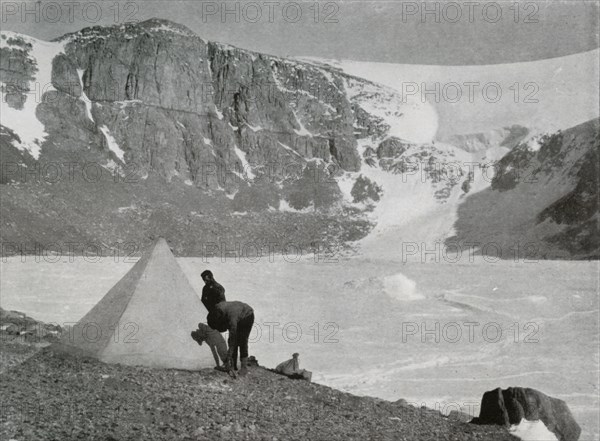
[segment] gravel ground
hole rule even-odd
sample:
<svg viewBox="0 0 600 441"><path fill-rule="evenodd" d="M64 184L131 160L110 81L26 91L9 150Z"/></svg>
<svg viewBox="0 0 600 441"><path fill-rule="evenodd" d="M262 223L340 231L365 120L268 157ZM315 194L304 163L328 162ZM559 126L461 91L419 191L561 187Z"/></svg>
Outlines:
<svg viewBox="0 0 600 441"><path fill-rule="evenodd" d="M91 359L78 358L56 353L49 347L26 359L19 366L9 366L0 376L0 393L2 404L0 427L0 440L106 440L294 440L463 440L516 440L504 428L496 426L477 426L442 417L438 412L368 397L359 397L316 384L292 380L259 367L251 368L247 378L230 379L225 373L210 370L194 372L110 365ZM4 344L1 352L18 351Z"/></svg>
<svg viewBox="0 0 600 441"><path fill-rule="evenodd" d="M19 365L29 358L35 355L44 345L24 344L15 342L16 338L6 338L6 336L2 336L0 343L1 346L0 351L0 374L7 370ZM3 399L1 403L5 403Z"/></svg>

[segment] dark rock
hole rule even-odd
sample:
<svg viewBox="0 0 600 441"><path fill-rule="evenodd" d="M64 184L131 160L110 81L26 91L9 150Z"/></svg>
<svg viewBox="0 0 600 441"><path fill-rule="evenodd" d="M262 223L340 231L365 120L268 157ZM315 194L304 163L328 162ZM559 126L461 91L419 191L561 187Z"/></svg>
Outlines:
<svg viewBox="0 0 600 441"><path fill-rule="evenodd" d="M381 187L375 183L365 176L362 175L357 178L353 187L352 188L351 193L354 202L361 202L365 201L369 199L376 202L380 200L380 196L382 195L383 191Z"/></svg>
<svg viewBox="0 0 600 441"><path fill-rule="evenodd" d="M380 143L377 149L377 156L379 159L384 158L397 158L401 156L411 145L410 143L406 142L394 137L390 137Z"/></svg>
<svg viewBox="0 0 600 441"><path fill-rule="evenodd" d="M559 224L574 224L580 221L589 219L599 211L599 202L597 196L597 191L600 184L599 155L599 148L594 148L581 158L581 167L576 176L577 180L577 184L575 188L565 196L561 198L541 212L537 219L541 222L548 218Z"/></svg>
<svg viewBox="0 0 600 441"><path fill-rule="evenodd" d="M259 182L252 185L242 185L234 197L232 207L234 211L238 212L255 211L262 211L267 210L271 207L277 209L279 206L280 199L276 185L265 182Z"/></svg>
<svg viewBox="0 0 600 441"><path fill-rule="evenodd" d="M35 90L35 86L30 84L37 69L36 63L28 56L32 48L30 44L19 38L9 38L7 41L7 46L0 48L0 82L4 83L2 86L6 101L9 106L16 109L22 109L24 104L27 99L36 99L29 92L30 88Z"/></svg>
<svg viewBox="0 0 600 441"><path fill-rule="evenodd" d="M58 90L74 97L79 97L82 93L81 83L75 65L70 58L63 54L59 54L53 59L52 66L52 85ZM48 85L41 85L42 89Z"/></svg>
<svg viewBox="0 0 600 441"><path fill-rule="evenodd" d="M551 432L555 434L560 441L578 441L581 432L581 428L574 419L569 408L564 401L548 396L534 389L517 387L513 387L503 390L499 388L484 393L481 404L480 416L473 419L471 423L483 425L488 424L505 425L519 424L522 419L532 421L541 420Z"/></svg>
<svg viewBox="0 0 600 441"><path fill-rule="evenodd" d="M409 405L409 403L404 399L400 399L394 402L394 403L402 407L408 407Z"/></svg>

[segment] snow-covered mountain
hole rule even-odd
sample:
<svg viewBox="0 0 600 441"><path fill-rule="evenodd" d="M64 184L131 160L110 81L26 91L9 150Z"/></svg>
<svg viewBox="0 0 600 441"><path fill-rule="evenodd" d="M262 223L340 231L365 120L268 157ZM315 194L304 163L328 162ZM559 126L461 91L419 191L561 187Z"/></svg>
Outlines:
<svg viewBox="0 0 600 441"><path fill-rule="evenodd" d="M449 241L461 243L494 244L496 255L498 249L502 250L505 258L531 259L540 258L562 258L597 259L600 255L599 203L600 173L600 119L595 119L569 129L548 135L535 137L517 146L500 160L495 167L496 172L490 187L468 198L459 206L456 233Z"/></svg>
<svg viewBox="0 0 600 441"><path fill-rule="evenodd" d="M526 127L533 133L550 133L570 128L600 116L598 105L600 58L600 49L558 58L517 63L473 66L447 66L382 63L308 58L312 62L333 67L343 72L394 88L402 92L403 99L430 103L439 116L439 127L437 138L443 140L454 135L466 135L474 133L487 133L491 130L518 125Z"/></svg>
<svg viewBox="0 0 600 441"><path fill-rule="evenodd" d="M38 159L41 147L53 130L56 137L64 134L47 120L66 100L70 105L68 111L77 115L97 139L114 162L137 161L146 171L157 168L168 180L178 177L196 184L198 170L190 156L196 156L232 170L237 169L252 178L265 166L265 162L275 158L313 160L334 163L344 170L356 170L359 166L354 133L358 130L375 131L417 142L429 141L436 135L435 115L428 104L403 104L394 90L311 65L255 53L203 40L182 26L162 20L150 20L137 25L89 28L49 43L7 32L2 33L2 50L6 55L3 70L3 125L21 139L15 146ZM234 190L237 186L223 178L210 176L206 187ZM153 125L159 125L164 137L158 139L146 130ZM161 157L155 163L147 163L148 152ZM26 124L26 120L35 124L33 131ZM68 140L60 139L62 148ZM160 148L169 142L171 148Z"/></svg>
<svg viewBox="0 0 600 441"><path fill-rule="evenodd" d="M378 167L370 155L360 172L382 186L381 202L374 211L377 224L371 234L359 242L364 253L393 258L443 259L446 252L469 250L469 244L479 244L474 249L507 258L541 258L592 257L598 254L600 239L597 222L598 167L597 161L582 161L579 156L566 153L573 150L593 159L600 145L597 137L600 49L585 53L541 61L489 66L425 66L321 59L306 57L301 59L397 89L403 101L427 103L437 115L438 126L434 145L420 144L417 149L419 157L415 162L414 150L404 149L401 159L414 165L402 168L402 179L385 172L385 162ZM540 150L541 164L550 181L521 182L506 192L501 202L495 198L496 186L504 177L495 175L506 161L512 161L514 148L516 156L521 151ZM502 95L497 101L483 91L486 85L497 85ZM570 134L569 138L557 151L551 140L562 136L562 130ZM428 173L430 161L441 171L437 176ZM548 214L560 205L562 213L553 220ZM528 221L520 228L511 226L520 219ZM457 89L462 95L460 99L452 100ZM359 140L359 146L369 145L369 140ZM549 176L561 176L560 185L554 180ZM374 152L367 147L366 155Z"/></svg>
<svg viewBox="0 0 600 441"><path fill-rule="evenodd" d="M517 125L513 126L493 129L486 132L458 135L453 135L441 140L461 148L469 152L476 152L483 151L495 147L504 147L511 150L521 142L533 137L529 128Z"/></svg>
<svg viewBox="0 0 600 441"><path fill-rule="evenodd" d="M157 234L178 236L172 241L183 253L198 254L205 243L226 240L251 240L260 243L286 240L303 245L334 240L342 243L365 235L370 224L358 206L346 204L335 177L362 167L356 136L384 139L388 133L418 142L435 136L436 120L428 104L404 104L392 89L311 64L264 55L201 39L186 28L164 20L153 19L139 24L88 28L48 43L11 32L2 32L0 71L2 98L2 160L11 163L2 177L4 237L28 244L42 238L109 243L130 239L147 242Z"/></svg>
<svg viewBox="0 0 600 441"><path fill-rule="evenodd" d="M146 243L159 235L167 236L181 254L196 255L206 253L205 243L250 241L257 244L289 242L312 248L317 243L359 242L364 251L383 247L377 238L408 236L413 240L442 240L453 234L457 208L467 197L491 185L490 166L531 133L526 127L488 128L483 134L461 135L440 140L438 110L430 103L404 97L402 91L367 80L314 60L301 61L270 56L204 40L183 26L163 20L153 19L137 24L88 28L48 43L11 32L2 32L0 40L0 75L2 98L0 142L3 166L2 234L6 240L28 245L46 241L100 242L107 245L130 240Z"/></svg>

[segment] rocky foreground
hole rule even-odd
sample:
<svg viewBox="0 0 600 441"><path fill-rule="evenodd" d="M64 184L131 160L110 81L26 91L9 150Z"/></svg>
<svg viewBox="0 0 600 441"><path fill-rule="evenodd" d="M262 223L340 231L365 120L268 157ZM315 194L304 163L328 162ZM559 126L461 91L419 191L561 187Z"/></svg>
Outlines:
<svg viewBox="0 0 600 441"><path fill-rule="evenodd" d="M400 401L395 403L368 397L359 397L316 384L291 380L261 367L253 367L246 378L230 379L226 374L212 370L193 372L108 365L92 359L81 359L59 354L47 346L18 365L8 368L0 376L0 394L2 401L0 440L198 440L236 439L255 440L484 440L516 440L503 427L474 425L447 418L432 410L415 408ZM2 345L2 360L16 350L14 345Z"/></svg>
<svg viewBox="0 0 600 441"><path fill-rule="evenodd" d="M0 351L1 358L0 363L0 373L20 364L28 358L34 355L42 348L48 346L52 343L58 341L58 336L61 331L60 326L42 322L30 317L23 313L16 311L7 311L0 307L0 340L2 348Z"/></svg>

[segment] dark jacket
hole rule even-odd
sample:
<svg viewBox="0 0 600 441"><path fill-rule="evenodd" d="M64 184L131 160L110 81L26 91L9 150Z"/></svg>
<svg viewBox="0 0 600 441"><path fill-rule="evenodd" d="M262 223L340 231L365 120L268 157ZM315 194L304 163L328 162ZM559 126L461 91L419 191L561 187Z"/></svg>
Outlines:
<svg viewBox="0 0 600 441"><path fill-rule="evenodd" d="M225 295L225 291L224 287L215 281L210 282L212 283L206 285L203 287L201 300L205 307L210 312L216 304L226 301Z"/></svg>
<svg viewBox="0 0 600 441"><path fill-rule="evenodd" d="M238 344L243 344L242 340L246 340L246 346L248 336L250 333L252 324L254 320L254 311L250 306L242 302L235 301L229 302L222 302L216 305L209 313L207 317L208 326L221 332L229 331L228 343L229 349L229 358L232 359L234 351L237 351Z"/></svg>
<svg viewBox="0 0 600 441"><path fill-rule="evenodd" d="M229 331L230 334L236 333L238 324L241 320L248 317L254 313L253 309L248 305L242 302L235 301L217 303L207 316L207 322L210 327L221 332Z"/></svg>

